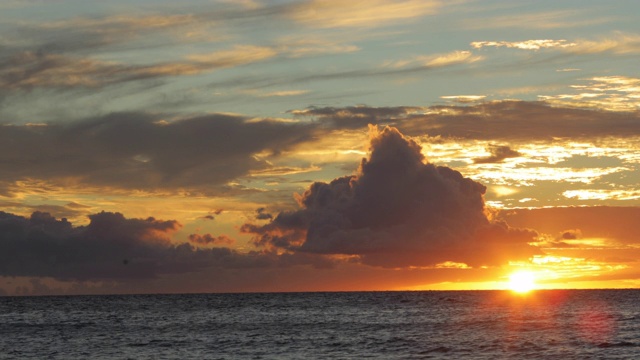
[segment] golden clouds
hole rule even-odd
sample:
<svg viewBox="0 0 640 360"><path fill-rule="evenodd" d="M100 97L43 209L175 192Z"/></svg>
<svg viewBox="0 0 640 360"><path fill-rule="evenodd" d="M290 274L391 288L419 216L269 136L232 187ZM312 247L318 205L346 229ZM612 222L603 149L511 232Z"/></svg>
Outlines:
<svg viewBox="0 0 640 360"><path fill-rule="evenodd" d="M388 66L394 68L402 68L411 66L428 67L441 67L462 64L467 64L477 62L485 59L482 56L476 55L469 51L454 51L449 53L420 56L405 60L401 60L385 63L384 66Z"/></svg>
<svg viewBox="0 0 640 360"><path fill-rule="evenodd" d="M599 76L586 79L582 79L583 83L579 84L571 85L573 92L568 94L550 95L539 95L538 98L556 106L596 109L621 112L636 111L640 108L640 78L636 78L623 76Z"/></svg>
<svg viewBox="0 0 640 360"><path fill-rule="evenodd" d="M295 5L290 9L289 16L297 21L311 26L323 28L350 27L372 27L415 18L429 14L435 13L440 6L440 1L430 0L426 1L420 0L377 0L365 1L359 0L355 1L328 0L330 1L312 0Z"/></svg>
<svg viewBox="0 0 640 360"><path fill-rule="evenodd" d="M479 49L485 47L501 47L514 48L526 50L538 50L542 48L565 48L577 46L576 43L569 42L566 40L538 39L536 40L529 40L516 42L498 41L485 41L471 42L471 47Z"/></svg>

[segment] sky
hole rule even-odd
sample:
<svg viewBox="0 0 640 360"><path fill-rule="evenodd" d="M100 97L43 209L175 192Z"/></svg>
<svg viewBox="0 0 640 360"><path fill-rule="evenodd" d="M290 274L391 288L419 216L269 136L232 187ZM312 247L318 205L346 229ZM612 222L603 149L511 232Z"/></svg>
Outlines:
<svg viewBox="0 0 640 360"><path fill-rule="evenodd" d="M0 3L0 295L480 289L504 289L514 271L533 273L538 288L621 288L640 287L640 71L640 2L632 1L371 0L367 1L151 0L72 1L4 0Z"/></svg>

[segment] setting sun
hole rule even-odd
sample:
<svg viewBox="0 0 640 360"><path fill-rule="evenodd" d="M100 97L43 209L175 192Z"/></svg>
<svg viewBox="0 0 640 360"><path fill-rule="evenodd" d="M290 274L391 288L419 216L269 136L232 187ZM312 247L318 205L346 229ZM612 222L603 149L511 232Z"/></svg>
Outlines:
<svg viewBox="0 0 640 360"><path fill-rule="evenodd" d="M515 292L520 293L525 293L535 289L535 277L533 273L529 271L519 271L510 275L509 280L509 289Z"/></svg>

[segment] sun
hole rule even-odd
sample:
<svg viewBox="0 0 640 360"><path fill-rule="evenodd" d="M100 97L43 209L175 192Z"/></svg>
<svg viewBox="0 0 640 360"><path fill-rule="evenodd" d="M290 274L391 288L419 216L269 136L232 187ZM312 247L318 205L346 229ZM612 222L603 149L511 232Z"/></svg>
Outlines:
<svg viewBox="0 0 640 360"><path fill-rule="evenodd" d="M536 288L535 279L534 273L529 271L518 271L511 274L509 278L509 289L517 293L527 293Z"/></svg>

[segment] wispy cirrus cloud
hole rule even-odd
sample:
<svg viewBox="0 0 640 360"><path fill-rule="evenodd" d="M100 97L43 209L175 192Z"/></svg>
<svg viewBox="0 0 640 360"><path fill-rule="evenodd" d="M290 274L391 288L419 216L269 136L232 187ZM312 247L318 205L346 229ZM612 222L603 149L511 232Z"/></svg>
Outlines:
<svg viewBox="0 0 640 360"><path fill-rule="evenodd" d="M349 43L349 39L344 37L326 37L309 35L305 34L304 36L295 36L291 35L279 38L275 42L276 46L279 51L287 54L287 57L294 58L310 57L314 56L332 54L352 53L361 50L358 46Z"/></svg>
<svg viewBox="0 0 640 360"><path fill-rule="evenodd" d="M536 29L554 29L580 27L590 26L612 22L617 19L611 17L592 15L587 17L579 15L585 15L585 11L581 11L574 9L569 10L561 10L523 13L507 15L503 15L486 17L466 18L460 24L461 27L468 29L488 29L511 28Z"/></svg>
<svg viewBox="0 0 640 360"><path fill-rule="evenodd" d="M568 198L574 198L580 200L633 200L640 199L640 191L634 189L630 190L624 189L582 189L580 190L568 190L563 192L562 195Z"/></svg>
<svg viewBox="0 0 640 360"><path fill-rule="evenodd" d="M73 28L79 31L83 31L110 34L124 32L128 32L138 29L143 29L154 30L186 25L192 23L197 18L191 14L165 14L163 15L145 15L139 16L117 15L111 16L90 18L84 17L78 17L70 19L50 22L40 23L40 28L44 30L51 30L68 29Z"/></svg>
<svg viewBox="0 0 640 360"><path fill-rule="evenodd" d="M574 183L591 184L607 175L625 172L632 169L621 167L615 167L578 169L567 167L534 167L519 169L508 172L501 168L486 168L470 177L478 181L489 182L500 185L533 186L536 182L551 181L561 181L569 183ZM482 161L477 164L493 163L498 161L484 162Z"/></svg>
<svg viewBox="0 0 640 360"><path fill-rule="evenodd" d="M559 39L533 39L518 41L475 41L470 43L470 46L476 49L491 47L498 48L511 48L524 50L556 49L567 53L580 54L612 53L618 55L631 54L640 52L640 36L636 34L630 34L618 32L609 36L592 39L577 39L573 40Z"/></svg>
<svg viewBox="0 0 640 360"><path fill-rule="evenodd" d="M413 58L404 60L398 60L385 63L384 65L393 68L404 68L414 66L429 68L433 68L442 67L460 64L467 64L477 62L483 60L484 56L476 55L469 51L454 51L449 53L417 56Z"/></svg>
<svg viewBox="0 0 640 360"><path fill-rule="evenodd" d="M535 40L528 40L515 42L499 41L482 41L472 42L470 45L474 48L479 49L485 47L500 47L513 48L527 50L538 50L542 48L565 48L577 46L576 43L569 42L566 40L539 39Z"/></svg>
<svg viewBox="0 0 640 360"><path fill-rule="evenodd" d="M580 39L575 41L576 45L565 50L577 54L588 54L603 53L607 52L618 55L633 54L640 53L640 35L618 32L612 35L595 39Z"/></svg>
<svg viewBox="0 0 640 360"><path fill-rule="evenodd" d="M570 93L551 95L539 95L538 98L548 102L557 106L600 109L605 109L611 111L635 111L640 109L640 78L635 78L623 76L598 76L583 80L589 82L586 84L578 84L570 86L574 91Z"/></svg>
<svg viewBox="0 0 640 360"><path fill-rule="evenodd" d="M256 97L261 98L283 97L287 97L305 95L311 92L308 90L285 90L263 91L255 89L247 89L239 91L239 93Z"/></svg>
<svg viewBox="0 0 640 360"><path fill-rule="evenodd" d="M296 21L310 26L322 28L333 28L374 27L391 24L395 22L404 21L435 13L441 5L441 1L431 0L391 0L351 1L329 0L330 1L311 0L290 6L287 10L287 15Z"/></svg>
<svg viewBox="0 0 640 360"><path fill-rule="evenodd" d="M441 96L440 98L445 100L454 102L459 103L473 103L481 101L487 97L486 95L452 95L448 96Z"/></svg>
<svg viewBox="0 0 640 360"><path fill-rule="evenodd" d="M90 50L123 50L135 48L155 48L182 43L202 40L202 37L192 36L196 33L206 33L206 39L211 42L217 42L225 37L214 24L201 16L189 13L179 14L165 14L159 12L154 14L140 14L136 16L127 14L121 14L91 17L77 17L54 21L36 22L22 21L15 24L5 35L14 40L15 45L3 50L16 52L36 49L56 53L85 53ZM162 38L158 37L160 33Z"/></svg>
<svg viewBox="0 0 640 360"><path fill-rule="evenodd" d="M270 47L247 45L237 45L232 48L206 54L189 54L184 61L177 61L146 65L132 65L110 61L103 61L90 58L64 55L60 54L25 52L15 55L8 60L0 64L0 88L18 90L23 89L28 90L40 87L49 88L100 87L112 84L162 77L200 74L218 69L240 66L267 60L278 55L277 51Z"/></svg>

